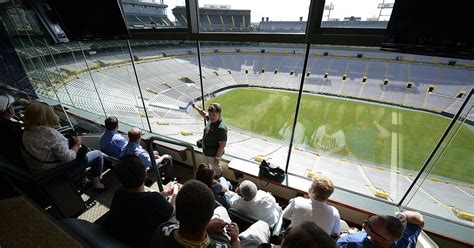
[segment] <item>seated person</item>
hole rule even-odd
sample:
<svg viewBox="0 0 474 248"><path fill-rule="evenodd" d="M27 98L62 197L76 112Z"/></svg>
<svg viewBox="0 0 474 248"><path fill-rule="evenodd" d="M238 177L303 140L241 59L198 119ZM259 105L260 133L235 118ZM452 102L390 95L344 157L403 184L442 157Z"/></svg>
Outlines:
<svg viewBox="0 0 474 248"><path fill-rule="evenodd" d="M281 207L276 202L275 198L269 193L261 190L258 190L256 185L252 182L248 180L243 180L240 184L236 189L236 192L232 192L230 191L226 193L226 197L228 197L229 201L230 207L238 210L255 219L262 220L266 222L271 226L275 224L278 220L282 211Z"/></svg>
<svg viewBox="0 0 474 248"><path fill-rule="evenodd" d="M106 154L115 158L120 158L121 151L123 147L127 144L127 140L121 135L117 133L118 129L118 119L114 116L110 116L105 120L105 124L106 130L101 137L100 142L100 150Z"/></svg>
<svg viewBox="0 0 474 248"><path fill-rule="evenodd" d="M100 191L104 190L104 185L100 181L103 165L103 160L102 153L97 150L87 152L84 157L80 161L76 160L76 156L81 146L81 141L80 137L73 137L74 141L72 147L69 148L68 140L59 132L55 128L59 127L60 119L49 104L34 101L26 108L24 119L24 125L25 129L22 139L22 147L21 152L24 159L32 174L37 175L44 173L51 169L69 162L66 174L72 178L76 178L84 174L86 169L90 167L89 174L92 184L93 189Z"/></svg>
<svg viewBox="0 0 474 248"><path fill-rule="evenodd" d="M407 211L407 212L400 213L395 216L383 215L377 215L369 217L363 224L364 231L357 232L349 235L343 236L337 240L337 245L342 248L360 247L377 248L391 247L396 248L415 248L416 246L418 237L424 225L424 221L422 215L416 212Z"/></svg>
<svg viewBox="0 0 474 248"><path fill-rule="evenodd" d="M281 248L291 248L295 247L314 248L336 248L336 241L332 238L322 229L314 222L307 221L292 228L287 229L285 233L284 237L282 241Z"/></svg>
<svg viewBox="0 0 474 248"><path fill-rule="evenodd" d="M201 164L198 168L196 175L196 180L200 181L207 185L213 191L216 201L218 202L227 209L230 207L229 203L225 197L225 193L232 187L230 183L224 177L220 177L218 182L214 177L214 170L209 168L205 164Z"/></svg>
<svg viewBox="0 0 474 248"><path fill-rule="evenodd" d="M122 149L121 153L121 157L128 155L134 155L138 157L142 162L147 172L150 171L152 165L150 156L147 150L143 149L140 144L141 140L141 133L140 129L136 128L132 128L128 133L129 142ZM165 154L161 156L155 154L156 164L160 170L160 174L163 173L165 178L165 183L173 180L172 156Z"/></svg>
<svg viewBox="0 0 474 248"><path fill-rule="evenodd" d="M292 220L289 227L293 227L301 224L306 221L313 221L330 235L334 237L338 237L340 232L340 216L338 210L334 207L327 204L326 202L334 191L334 186L331 180L325 177L319 175L313 176L313 181L308 191L309 198L297 197L290 200L289 204L282 213L285 220Z"/></svg>
<svg viewBox="0 0 474 248"><path fill-rule="evenodd" d="M0 140L0 154L4 156L11 161L17 163L23 164L22 156L20 151L22 135L23 132L20 123L12 121L12 117L16 114L12 106L15 100L12 96L6 94L4 95L0 95L0 136L2 137Z"/></svg>
<svg viewBox="0 0 474 248"><path fill-rule="evenodd" d="M239 236L239 229L236 223L231 222L226 210L222 207L214 208L214 195L208 186L196 180L190 180L184 184L178 193L176 200L176 219L180 222L167 222L155 231L151 247L168 247L166 248L178 247L251 247L245 244L258 244L267 242L270 233L268 225L264 222L260 221L249 227L250 230L243 233ZM262 236L251 235L259 230ZM226 228L227 234L223 233ZM240 238L244 239L241 244Z"/></svg>
<svg viewBox="0 0 474 248"><path fill-rule="evenodd" d="M144 181L146 174L145 170L139 158L133 155L128 155L120 159L115 171L118 178L123 188L117 190L114 195L110 209L110 220L108 223L107 228L112 235L133 247L146 247L150 239L154 229L169 219L174 212L174 204L178 188L177 184L173 184L173 191L166 191L170 193L171 198L169 203L163 196L169 194L164 191L163 195L157 192L145 192Z"/></svg>

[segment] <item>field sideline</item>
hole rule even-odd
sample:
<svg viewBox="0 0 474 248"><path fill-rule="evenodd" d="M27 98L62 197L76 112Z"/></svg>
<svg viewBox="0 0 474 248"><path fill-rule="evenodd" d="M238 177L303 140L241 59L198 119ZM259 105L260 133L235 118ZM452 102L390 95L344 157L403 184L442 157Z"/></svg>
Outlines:
<svg viewBox="0 0 474 248"><path fill-rule="evenodd" d="M449 119L434 114L371 103L307 94L303 94L297 126L295 133L295 143L299 146L314 148L319 145L315 140L317 129L323 130L327 128L329 133L336 133L337 139L327 139L324 147L319 146L320 150L327 150L341 155L388 166L393 166L418 172L422 166L449 123ZM223 93L214 98L209 102L218 102L222 104L224 121L229 125L260 135L289 141L296 103L297 94L292 92L249 88L245 89L234 89ZM474 183L474 155L471 149L474 145L474 132L464 125L433 170L433 174L472 184ZM333 146L338 147L344 144L344 148L337 151L332 150Z"/></svg>

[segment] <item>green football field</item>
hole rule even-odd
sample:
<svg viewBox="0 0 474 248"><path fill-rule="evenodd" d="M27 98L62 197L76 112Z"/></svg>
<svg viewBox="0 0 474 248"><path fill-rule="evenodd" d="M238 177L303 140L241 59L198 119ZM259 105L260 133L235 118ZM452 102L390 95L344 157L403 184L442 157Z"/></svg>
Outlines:
<svg viewBox="0 0 474 248"><path fill-rule="evenodd" d="M395 166L414 171L419 171L432 150L449 124L450 120L435 114L346 99L340 99L308 94L303 94L295 137L296 146L316 149L315 134L319 127L328 129L330 133L342 133L345 138L344 149L336 152L332 151L340 156L346 156L387 166ZM227 125L251 132L260 135L282 140L289 140L296 104L297 94L292 92L248 88L246 89L233 89L218 96L208 102L219 102L223 108L223 116ZM474 154L471 150L474 146L474 131L466 126L462 126L458 133L432 171L433 174L462 181L470 184L474 183Z"/></svg>

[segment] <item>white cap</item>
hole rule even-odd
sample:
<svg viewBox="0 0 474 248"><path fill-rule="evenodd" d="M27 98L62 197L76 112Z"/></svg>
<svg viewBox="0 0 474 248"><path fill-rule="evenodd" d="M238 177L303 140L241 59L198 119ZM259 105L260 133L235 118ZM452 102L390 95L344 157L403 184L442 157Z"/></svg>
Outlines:
<svg viewBox="0 0 474 248"><path fill-rule="evenodd" d="M4 112L5 111L15 102L15 98L9 95L0 95L0 112Z"/></svg>

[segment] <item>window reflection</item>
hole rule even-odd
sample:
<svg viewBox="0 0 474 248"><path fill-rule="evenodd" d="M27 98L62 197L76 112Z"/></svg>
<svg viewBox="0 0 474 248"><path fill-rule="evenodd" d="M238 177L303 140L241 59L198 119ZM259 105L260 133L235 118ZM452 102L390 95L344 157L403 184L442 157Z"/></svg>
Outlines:
<svg viewBox="0 0 474 248"><path fill-rule="evenodd" d="M444 117L441 113L451 116L458 110L462 101L456 100L457 89L466 88L471 89L473 85L463 85L466 73L472 75L472 72L443 67L431 57L414 57L400 64L396 54L380 52L361 52L349 50L313 50L309 57L307 71L311 73L306 75L298 121L302 124L295 127L295 137L288 172L305 177L316 173L331 177L336 186L391 202L398 203L406 192L449 123L449 117ZM472 180L458 172L469 173L467 166L472 155L466 150L452 148L455 152L443 154L443 162L432 169L432 175L437 181L450 183L459 182L465 187ZM443 204L449 204L449 199L444 199L435 204L423 203L438 215L454 219L452 214L443 215ZM474 134L471 130L463 128L459 142L470 142ZM305 139L297 138L303 131L310 142L305 144ZM429 88L436 88L436 93L430 92ZM425 81L437 82L435 86ZM423 60L431 65L418 63ZM430 193L425 200L433 195Z"/></svg>
<svg viewBox="0 0 474 248"><path fill-rule="evenodd" d="M470 216L474 211L474 207L471 205L473 198L471 194L473 181L472 177L474 170L470 165L474 163L474 154L470 150L471 146L467 145L468 139L472 139L472 122L473 110L474 112L472 99L467 104L448 135L441 145L439 150L435 154L412 191L406 193L408 197L401 204L403 208L416 209L423 212L450 219L458 223L472 227L472 220ZM453 166L456 162L455 157L462 157L463 166ZM433 209L433 200L439 207ZM461 180L453 180L448 177L456 177ZM462 173L467 176L461 176L457 173Z"/></svg>

